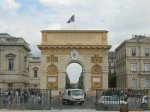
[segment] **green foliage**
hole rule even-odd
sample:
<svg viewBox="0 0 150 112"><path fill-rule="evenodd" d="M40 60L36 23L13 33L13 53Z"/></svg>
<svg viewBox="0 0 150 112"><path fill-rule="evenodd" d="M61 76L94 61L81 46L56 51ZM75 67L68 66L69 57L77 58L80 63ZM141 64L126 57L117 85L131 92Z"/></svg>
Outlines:
<svg viewBox="0 0 150 112"><path fill-rule="evenodd" d="M109 85L108 83L109 88L116 88L116 72L112 73L109 71L108 75L108 79Z"/></svg>

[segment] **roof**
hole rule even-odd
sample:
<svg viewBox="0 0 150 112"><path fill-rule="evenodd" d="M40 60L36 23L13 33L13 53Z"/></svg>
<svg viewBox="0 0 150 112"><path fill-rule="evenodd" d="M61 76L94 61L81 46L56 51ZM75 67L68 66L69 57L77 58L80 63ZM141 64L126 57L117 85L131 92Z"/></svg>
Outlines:
<svg viewBox="0 0 150 112"><path fill-rule="evenodd" d="M116 51L126 43L133 42L137 43L135 42L150 42L150 37L143 35L145 36L141 35L134 35L134 37L130 39L128 39L122 42L115 50Z"/></svg>
<svg viewBox="0 0 150 112"><path fill-rule="evenodd" d="M7 38L16 38L12 36L7 33L0 33L0 37Z"/></svg>
<svg viewBox="0 0 150 112"><path fill-rule="evenodd" d="M82 89L64 89L68 91L71 90L84 90Z"/></svg>
<svg viewBox="0 0 150 112"><path fill-rule="evenodd" d="M128 40L141 40L148 37L140 35L136 35L132 38Z"/></svg>
<svg viewBox="0 0 150 112"><path fill-rule="evenodd" d="M108 33L108 31L106 30L43 30L40 32L45 33L69 33L67 32L74 33L100 33L104 32Z"/></svg>

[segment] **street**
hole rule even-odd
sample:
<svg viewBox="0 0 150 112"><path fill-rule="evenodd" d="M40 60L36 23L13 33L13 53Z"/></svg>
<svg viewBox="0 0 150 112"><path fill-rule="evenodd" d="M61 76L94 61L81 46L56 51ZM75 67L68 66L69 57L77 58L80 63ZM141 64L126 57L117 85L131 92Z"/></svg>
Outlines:
<svg viewBox="0 0 150 112"><path fill-rule="evenodd" d="M76 103L72 105L67 104L63 104L62 107L62 109L94 109L95 110L96 109L95 104L94 97L90 96L89 98L88 96L85 98L85 102L81 105L80 105ZM51 104L51 109L59 109L59 103L57 98L55 96L53 99L52 97Z"/></svg>

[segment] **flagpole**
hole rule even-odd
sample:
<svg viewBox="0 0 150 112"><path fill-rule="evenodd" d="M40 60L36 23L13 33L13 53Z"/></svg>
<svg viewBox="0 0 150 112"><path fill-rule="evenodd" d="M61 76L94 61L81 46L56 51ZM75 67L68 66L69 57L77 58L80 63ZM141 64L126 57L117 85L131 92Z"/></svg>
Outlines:
<svg viewBox="0 0 150 112"><path fill-rule="evenodd" d="M74 31L75 29L75 13L74 15Z"/></svg>

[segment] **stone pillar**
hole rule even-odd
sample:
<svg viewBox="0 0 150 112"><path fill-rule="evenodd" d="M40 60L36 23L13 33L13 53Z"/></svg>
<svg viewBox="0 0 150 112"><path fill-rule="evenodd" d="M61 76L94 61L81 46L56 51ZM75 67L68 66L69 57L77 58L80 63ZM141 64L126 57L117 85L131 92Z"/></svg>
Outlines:
<svg viewBox="0 0 150 112"><path fill-rule="evenodd" d="M84 81L84 86L85 92L91 91L91 74L89 72L85 72L84 75L83 81L84 79L83 83Z"/></svg>
<svg viewBox="0 0 150 112"><path fill-rule="evenodd" d="M59 72L58 75L58 89L59 91L63 91L65 89L66 79L65 80L66 75L65 77L66 73L64 72Z"/></svg>
<svg viewBox="0 0 150 112"><path fill-rule="evenodd" d="M42 71L41 69L40 74L41 74L40 79L40 89L46 89L46 82L47 82L46 78L46 74L43 69Z"/></svg>
<svg viewBox="0 0 150 112"><path fill-rule="evenodd" d="M149 110L150 108L150 89L148 89L148 96L147 94L148 98L148 106L147 104Z"/></svg>

